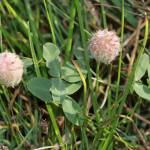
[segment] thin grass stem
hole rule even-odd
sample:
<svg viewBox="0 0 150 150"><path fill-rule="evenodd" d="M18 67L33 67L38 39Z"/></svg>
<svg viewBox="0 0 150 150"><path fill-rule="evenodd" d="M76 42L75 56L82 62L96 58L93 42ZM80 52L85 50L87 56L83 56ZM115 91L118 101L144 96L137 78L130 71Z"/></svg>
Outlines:
<svg viewBox="0 0 150 150"><path fill-rule="evenodd" d="M32 39L32 33L30 31L30 27L28 22L28 33L30 45L31 51L32 56L35 69L36 74L39 78L41 75L39 67L37 58L33 44Z"/></svg>
<svg viewBox="0 0 150 150"><path fill-rule="evenodd" d="M56 43L56 39L55 35L54 26L52 19L52 13L51 6L46 3L46 0L43 0L43 1L45 8L46 13L49 24L52 35L52 40L55 45ZM51 1L52 0L50 0L50 1Z"/></svg>
<svg viewBox="0 0 150 150"><path fill-rule="evenodd" d="M36 51L38 58L41 59L42 57L42 51L40 47L40 44L38 32L36 25L36 22L34 20L32 11L30 6L29 1L27 1L25 0L25 5L26 7L29 20L30 28L31 26L31 31L33 34L33 41Z"/></svg>
<svg viewBox="0 0 150 150"><path fill-rule="evenodd" d="M56 134L58 140L60 145L62 145L62 150L65 150L65 145L63 143L61 135L57 124L53 110L51 106L51 104L46 104L47 109L50 116L50 118L52 122L55 134Z"/></svg>
<svg viewBox="0 0 150 150"><path fill-rule="evenodd" d="M115 100L117 101L118 100L119 90L120 80L121 76L121 72L122 58L123 43L124 35L124 0L122 0L122 9L121 24L121 39L120 37L121 46L119 58L118 71L117 86L116 91L116 95Z"/></svg>
<svg viewBox="0 0 150 150"><path fill-rule="evenodd" d="M73 36L72 38L73 34L74 26L74 21L76 13L76 10L75 6L74 1L72 1L72 5L70 11L70 18L69 25L68 34L67 45L65 53L65 64L66 62L66 61L70 60L72 45Z"/></svg>
<svg viewBox="0 0 150 150"><path fill-rule="evenodd" d="M103 22L103 26L106 30L107 26L106 13L104 7L104 0L99 0L101 4L101 10Z"/></svg>

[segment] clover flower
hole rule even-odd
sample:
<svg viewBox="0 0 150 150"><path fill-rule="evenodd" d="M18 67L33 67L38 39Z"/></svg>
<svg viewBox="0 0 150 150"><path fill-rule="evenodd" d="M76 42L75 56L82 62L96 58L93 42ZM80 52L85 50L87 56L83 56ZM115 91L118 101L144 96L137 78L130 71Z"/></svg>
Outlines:
<svg viewBox="0 0 150 150"><path fill-rule="evenodd" d="M118 56L120 47L120 40L118 36L117 37L116 32L112 31L108 31L107 29L103 30L99 30L95 33L93 35L90 41L90 44L89 44L91 55L97 60L95 61L106 63L104 64L109 64Z"/></svg>
<svg viewBox="0 0 150 150"><path fill-rule="evenodd" d="M0 83L8 87L13 87L19 84L22 78L23 72L23 63L21 59L20 60L19 56L14 53L8 52L2 52L4 53L0 53Z"/></svg>

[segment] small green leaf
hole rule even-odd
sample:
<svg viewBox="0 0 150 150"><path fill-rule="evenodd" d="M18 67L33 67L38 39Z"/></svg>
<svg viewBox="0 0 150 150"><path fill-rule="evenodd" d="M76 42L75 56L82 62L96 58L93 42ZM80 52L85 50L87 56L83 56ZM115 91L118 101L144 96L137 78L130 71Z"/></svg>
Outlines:
<svg viewBox="0 0 150 150"><path fill-rule="evenodd" d="M25 69L33 65L33 62L31 58L24 58L23 60L23 64Z"/></svg>
<svg viewBox="0 0 150 150"><path fill-rule="evenodd" d="M60 77L61 73L61 67L60 63L58 59L56 59L54 60L48 64L49 72L49 74L53 77Z"/></svg>
<svg viewBox="0 0 150 150"><path fill-rule="evenodd" d="M149 63L149 56L148 55L144 53L141 57L139 61L139 63L136 69L135 74L135 81L137 81L141 79L145 73L148 67Z"/></svg>
<svg viewBox="0 0 150 150"><path fill-rule="evenodd" d="M61 74L61 78L65 80L66 81L73 83L76 82L81 81L81 79L79 75L79 74L76 69L71 63L67 62L65 66L62 67ZM86 74L87 71L84 69L80 68L80 69L84 75L85 74Z"/></svg>
<svg viewBox="0 0 150 150"><path fill-rule="evenodd" d="M134 83L134 86L133 87L137 95L138 95L144 99L148 100L149 102L150 100L150 90L147 86L142 84L143 83Z"/></svg>
<svg viewBox="0 0 150 150"><path fill-rule="evenodd" d="M65 96L66 95L56 95L52 93L53 102L57 104L62 104L63 100L64 102Z"/></svg>
<svg viewBox="0 0 150 150"><path fill-rule="evenodd" d="M71 84L59 78L52 78L51 81L51 85L52 85L50 89L50 91L54 94L59 96L64 95L70 95L74 93L78 90L79 90L80 86L81 88L81 83Z"/></svg>
<svg viewBox="0 0 150 150"><path fill-rule="evenodd" d="M52 97L49 90L51 86L51 84L50 80L46 79L47 78L38 77L36 78L34 78L28 81L27 86L28 90L35 96L45 102L50 102L52 99Z"/></svg>
<svg viewBox="0 0 150 150"><path fill-rule="evenodd" d="M50 63L58 57L60 53L60 51L57 46L52 43L49 43L49 42L43 45L43 56L46 61L47 68L49 66L49 62Z"/></svg>
<svg viewBox="0 0 150 150"><path fill-rule="evenodd" d="M78 103L70 97L66 96L62 104L62 107L65 115L70 122L76 125L81 126L83 125L84 118L82 112L82 110Z"/></svg>

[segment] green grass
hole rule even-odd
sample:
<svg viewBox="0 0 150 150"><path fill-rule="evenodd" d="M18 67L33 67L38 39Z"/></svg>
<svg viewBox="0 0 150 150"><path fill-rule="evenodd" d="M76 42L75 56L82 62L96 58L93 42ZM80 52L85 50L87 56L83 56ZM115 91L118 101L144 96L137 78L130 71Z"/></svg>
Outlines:
<svg viewBox="0 0 150 150"><path fill-rule="evenodd" d="M123 0L119 0L117 4L115 0L98 0L100 1L80 0L69 1L65 0L46 0L36 1L2 0L0 3L0 48L1 52L7 50L18 54L25 64L24 74L22 82L16 88L7 88L3 85L0 85L0 148L5 145L11 150L42 149L55 149L55 147L59 147L64 150L92 150L111 150L124 149L149 148L150 135L148 131L150 126L149 107L150 98L146 98L150 93L149 87L150 75L150 62L147 66L147 71L142 68L147 63L140 65L141 59L145 53L150 59L149 46L149 39L148 35L149 31L149 12L145 13L142 2ZM99 29L104 29L115 30L120 38L121 45L119 57L110 65L106 65L99 63L92 59L89 53L89 40L94 32ZM40 87L36 87L36 82L32 88L38 91L37 95L32 93L29 89L30 81L34 78L39 79L40 77L49 79L53 85L48 89L44 89L42 82ZM59 53L57 55L45 53L50 56L51 61L44 57L44 49L43 45L48 42L52 43L51 48ZM129 63L132 58L132 49L137 46L138 47L133 67L128 75ZM131 39L132 35L137 29L139 20L145 24L141 27L139 39L136 38L137 34ZM139 83L145 86L146 90L140 89L140 93L137 93L134 85ZM47 90L52 96L47 99L43 99L42 91ZM142 71L144 72L141 78L135 82L135 75L142 75ZM145 2L145 8L150 4ZM124 47L125 41L129 43ZM45 50L50 51L47 46ZM103 102L104 106L100 108ZM67 104L68 108L64 110ZM52 89L54 86L57 90ZM37 96L41 95L41 99ZM142 69L138 72L137 72L138 69Z"/></svg>

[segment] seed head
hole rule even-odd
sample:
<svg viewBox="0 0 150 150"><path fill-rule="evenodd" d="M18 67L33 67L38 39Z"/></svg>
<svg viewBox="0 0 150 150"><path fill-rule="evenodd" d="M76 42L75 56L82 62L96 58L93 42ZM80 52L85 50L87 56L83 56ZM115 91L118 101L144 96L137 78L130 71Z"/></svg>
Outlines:
<svg viewBox="0 0 150 150"><path fill-rule="evenodd" d="M116 32L112 31L108 31L107 29L103 30L100 30L93 34L93 35L90 41L90 46L89 44L91 55L97 60L95 61L106 63L104 64L108 64L110 63L118 56L120 47L120 40L118 36L117 37Z"/></svg>
<svg viewBox="0 0 150 150"><path fill-rule="evenodd" d="M14 53L6 52L2 52L4 53L0 53L0 83L8 87L13 87L19 84L22 78L23 72L23 63L21 59L20 60L19 56Z"/></svg>

